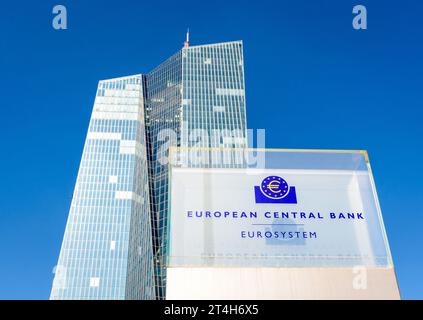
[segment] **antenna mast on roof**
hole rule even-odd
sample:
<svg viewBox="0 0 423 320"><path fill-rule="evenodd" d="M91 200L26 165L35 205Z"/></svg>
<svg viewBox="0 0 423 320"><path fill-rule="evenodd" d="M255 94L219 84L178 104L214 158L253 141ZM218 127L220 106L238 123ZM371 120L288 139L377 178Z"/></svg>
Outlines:
<svg viewBox="0 0 423 320"><path fill-rule="evenodd" d="M189 46L189 27L186 34L186 41L184 43L184 48L188 48Z"/></svg>

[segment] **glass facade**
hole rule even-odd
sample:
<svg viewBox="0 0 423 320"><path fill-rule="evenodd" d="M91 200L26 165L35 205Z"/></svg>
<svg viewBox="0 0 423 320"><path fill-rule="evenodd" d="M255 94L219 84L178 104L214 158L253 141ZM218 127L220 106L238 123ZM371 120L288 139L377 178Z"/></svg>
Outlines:
<svg viewBox="0 0 423 320"><path fill-rule="evenodd" d="M151 227L144 120L144 103L143 76L137 75L99 82L97 93L86 139L68 219L51 293L50 299L155 299L154 288Z"/></svg>
<svg viewBox="0 0 423 320"><path fill-rule="evenodd" d="M178 52L147 75L147 103L146 114L148 118L147 127L149 142L151 173L150 178L152 209L154 219L153 226L155 262L156 288L157 297L162 300L165 296L166 280L165 260L166 258L168 202L168 163L159 160L168 155L162 153L169 149L163 147L164 143L168 146L234 147L242 148L247 146L245 94L242 41L215 44L187 47ZM229 150L233 159L236 153ZM229 166L233 166L233 162L225 162ZM185 165L194 166L193 162Z"/></svg>
<svg viewBox="0 0 423 320"><path fill-rule="evenodd" d="M150 169L150 182L151 210L153 214L153 219L152 223L153 227L153 249L155 257L155 270L156 292L158 298L164 297L165 285L165 270L164 266L166 229L168 182L168 167L166 162L162 161L166 155L166 147L170 145L180 145L181 113L181 89L182 69L181 52L178 52L163 63L146 75L148 89L147 94L146 121L148 145L148 154Z"/></svg>
<svg viewBox="0 0 423 320"><path fill-rule="evenodd" d="M245 91L242 46L242 42L225 43L191 47L182 51L182 59L183 63L182 72L182 107L183 129L181 146L212 147L246 147L246 128Z"/></svg>
<svg viewBox="0 0 423 320"><path fill-rule="evenodd" d="M51 299L161 299L165 298L166 278L168 195L168 170L167 153L170 146L242 148L247 147L244 72L243 64L242 41L185 47L147 74L108 80L100 82L81 163L51 295ZM233 157L234 151L228 156Z"/></svg>

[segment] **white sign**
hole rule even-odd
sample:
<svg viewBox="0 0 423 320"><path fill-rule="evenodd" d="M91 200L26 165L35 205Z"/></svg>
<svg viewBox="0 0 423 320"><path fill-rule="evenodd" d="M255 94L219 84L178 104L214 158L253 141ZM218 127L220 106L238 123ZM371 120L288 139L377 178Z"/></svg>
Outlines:
<svg viewBox="0 0 423 320"><path fill-rule="evenodd" d="M169 266L328 266L386 266L391 265L385 234L375 191L367 171L340 170L207 169L185 168L173 167L171 171Z"/></svg>

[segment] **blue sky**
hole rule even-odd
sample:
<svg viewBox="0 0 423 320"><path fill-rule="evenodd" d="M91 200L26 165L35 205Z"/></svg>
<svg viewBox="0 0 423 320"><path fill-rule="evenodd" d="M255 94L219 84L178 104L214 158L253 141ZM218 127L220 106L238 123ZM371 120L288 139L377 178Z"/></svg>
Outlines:
<svg viewBox="0 0 423 320"><path fill-rule="evenodd" d="M423 4L417 1L266 1L139 1L23 1L0 4L1 139L0 228L0 299L46 299L49 295L53 275L52 271L58 256L98 80L149 71L181 47L188 26L191 31L191 43L198 44L242 39L244 43L248 120L248 128L266 128L266 147L290 148L368 149L403 299L423 298L422 202L423 108L422 92L423 84ZM352 6L363 3L368 8L368 30L358 32L352 28ZM65 4L68 10L68 31L57 31L52 28L52 7L57 4Z"/></svg>

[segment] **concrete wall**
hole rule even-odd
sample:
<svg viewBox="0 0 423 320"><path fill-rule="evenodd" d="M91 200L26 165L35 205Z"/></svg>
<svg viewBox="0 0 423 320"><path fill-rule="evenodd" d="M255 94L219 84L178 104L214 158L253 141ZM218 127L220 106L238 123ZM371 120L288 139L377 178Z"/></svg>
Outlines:
<svg viewBox="0 0 423 320"><path fill-rule="evenodd" d="M371 268L363 269L341 268L190 268L167 268L167 299L284 299L400 299L394 268Z"/></svg>

